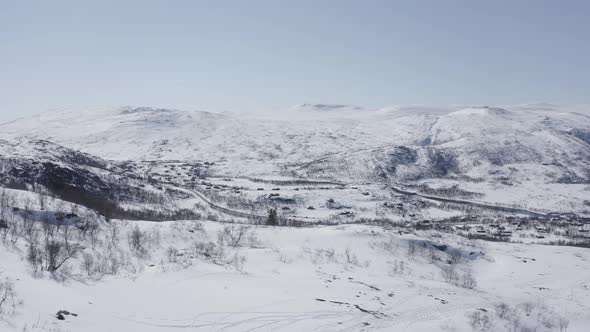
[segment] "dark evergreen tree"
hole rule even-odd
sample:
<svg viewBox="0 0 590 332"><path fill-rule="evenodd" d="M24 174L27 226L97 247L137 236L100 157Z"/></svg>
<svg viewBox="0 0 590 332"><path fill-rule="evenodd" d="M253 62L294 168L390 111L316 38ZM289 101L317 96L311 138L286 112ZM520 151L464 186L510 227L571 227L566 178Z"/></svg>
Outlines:
<svg viewBox="0 0 590 332"><path fill-rule="evenodd" d="M278 225L278 217L277 210L273 208L269 210L267 221L266 223L267 225L276 226Z"/></svg>

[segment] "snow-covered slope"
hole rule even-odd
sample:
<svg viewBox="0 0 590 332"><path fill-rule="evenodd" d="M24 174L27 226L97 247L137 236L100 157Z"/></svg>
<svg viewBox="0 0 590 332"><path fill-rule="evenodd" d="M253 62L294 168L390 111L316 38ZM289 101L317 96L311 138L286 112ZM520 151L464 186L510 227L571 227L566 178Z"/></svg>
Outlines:
<svg viewBox="0 0 590 332"><path fill-rule="evenodd" d="M98 112L53 112L0 125L0 188L0 207L0 331L168 331L183 329L206 331L343 331L556 331L587 331L590 324L589 262L590 216L590 118L587 113L561 110L549 105L508 107L397 107L369 110L347 105L301 105L279 114L245 114L193 112L145 108L130 108Z"/></svg>
<svg viewBox="0 0 590 332"><path fill-rule="evenodd" d="M140 218L131 215L141 212L141 218L162 219L175 219L174 215L182 212L184 218L188 217L180 204L185 194L165 189L140 177L134 170L124 163L112 162L44 140L19 139L8 141L0 140L0 187L24 190L51 195L95 210L109 217ZM193 208L194 201L189 207Z"/></svg>
<svg viewBox="0 0 590 332"><path fill-rule="evenodd" d="M198 253L196 244L207 243L223 229L223 225L210 222L181 221L158 224L142 222L115 221L104 228L117 230L121 235L110 256L121 259L120 271L114 275L86 271L94 262L86 264L83 257L100 256L104 249L101 236L95 246L87 245L82 255L71 262L73 276L58 284L48 273L34 277L16 249L0 250L1 276L12 278L17 296L25 302L7 322L0 321L0 330L18 331L209 331L480 331L517 331L558 331L560 319L569 322L569 331L587 331L590 318L588 307L590 302L589 277L590 259L588 249L475 241L467 241L452 235L427 232L403 235L377 227L360 225L295 229L291 228L259 227L250 229L257 243L225 248L226 257L214 262ZM454 270L460 277L469 272L475 280L475 290L445 282L446 262L452 257L459 257ZM150 240L148 253L142 256L130 250L126 241L136 224ZM63 320L55 319L58 310L71 312ZM407 254L413 243L417 247L414 255Z"/></svg>
<svg viewBox="0 0 590 332"><path fill-rule="evenodd" d="M590 183L590 116L583 112L564 111L551 106L485 107L401 107L367 110L355 106L302 104L284 112L262 115L179 111L147 108L129 108L98 112L65 111L46 113L0 125L0 137L12 139L22 137L48 140L108 159L125 160L182 160L215 162L214 170L219 176L285 176L312 179L330 179L348 182L406 182L443 178L461 181L493 183L518 186L522 183Z"/></svg>

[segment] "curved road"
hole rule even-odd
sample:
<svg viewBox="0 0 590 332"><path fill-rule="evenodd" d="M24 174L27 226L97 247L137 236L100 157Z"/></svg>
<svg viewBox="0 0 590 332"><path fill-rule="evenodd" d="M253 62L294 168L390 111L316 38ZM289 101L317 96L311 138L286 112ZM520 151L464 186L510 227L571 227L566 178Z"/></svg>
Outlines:
<svg viewBox="0 0 590 332"><path fill-rule="evenodd" d="M523 214L531 216L538 216L536 217L546 216L546 214L539 212L526 209L522 208L516 208L499 205L489 204L470 201L455 199L441 197L422 194L417 192L413 192L405 190L391 186L392 191L401 194L411 196L416 196L427 199L441 202L458 204L463 205L468 205L485 209L497 211L507 212L517 214Z"/></svg>

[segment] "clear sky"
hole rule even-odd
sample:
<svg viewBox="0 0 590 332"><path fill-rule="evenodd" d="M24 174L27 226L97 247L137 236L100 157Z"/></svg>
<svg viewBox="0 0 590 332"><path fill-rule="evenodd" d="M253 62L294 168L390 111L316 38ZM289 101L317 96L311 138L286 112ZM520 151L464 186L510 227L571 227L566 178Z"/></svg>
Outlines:
<svg viewBox="0 0 590 332"><path fill-rule="evenodd" d="M370 107L413 104L511 104L543 101L569 104L590 103L590 1L546 0L455 1L333 0L149 1L102 0L98 1L18 1L0 0L0 121L53 109L91 109L134 105L189 109L241 111L285 109L294 104L306 102L355 104Z"/></svg>

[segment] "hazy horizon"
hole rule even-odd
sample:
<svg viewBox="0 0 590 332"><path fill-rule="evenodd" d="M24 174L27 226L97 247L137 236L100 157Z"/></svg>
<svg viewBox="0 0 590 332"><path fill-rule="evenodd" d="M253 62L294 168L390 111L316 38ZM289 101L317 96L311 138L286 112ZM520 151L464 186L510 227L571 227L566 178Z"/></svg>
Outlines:
<svg viewBox="0 0 590 332"><path fill-rule="evenodd" d="M212 3L180 1L173 7L163 1L106 1L91 4L65 1L31 3L0 3L0 37L3 47L0 57L0 122L55 109L111 109L126 105L141 105L175 109L243 112L283 110L301 103L349 104L372 108L394 105L508 105L543 102L573 105L590 103L590 45L586 42L590 25L586 18L590 5L583 1L552 2L548 1L499 1L491 3L416 1L409 3L386 1L336 1L287 3L256 1L246 3L225 1Z"/></svg>

